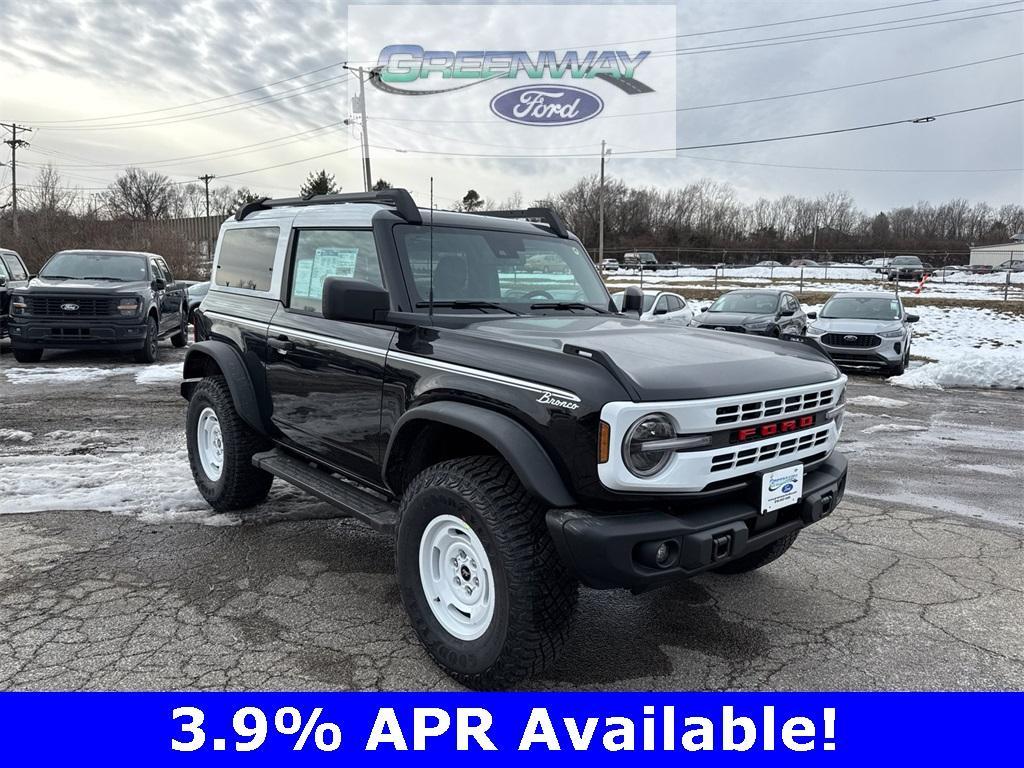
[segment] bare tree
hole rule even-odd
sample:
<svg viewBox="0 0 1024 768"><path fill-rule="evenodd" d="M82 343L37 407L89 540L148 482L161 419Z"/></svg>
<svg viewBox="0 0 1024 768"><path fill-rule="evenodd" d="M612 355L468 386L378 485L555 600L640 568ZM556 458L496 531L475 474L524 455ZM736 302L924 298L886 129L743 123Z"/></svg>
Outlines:
<svg viewBox="0 0 1024 768"><path fill-rule="evenodd" d="M140 221L147 221L169 217L173 213L179 191L169 178L159 173L133 167L125 170L108 188L105 201L110 215L114 218L122 218Z"/></svg>

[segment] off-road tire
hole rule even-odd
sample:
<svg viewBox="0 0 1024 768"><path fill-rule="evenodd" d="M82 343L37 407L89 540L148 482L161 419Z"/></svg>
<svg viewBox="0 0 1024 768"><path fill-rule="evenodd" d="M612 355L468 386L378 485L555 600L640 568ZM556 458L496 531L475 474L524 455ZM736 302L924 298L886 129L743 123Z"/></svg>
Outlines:
<svg viewBox="0 0 1024 768"><path fill-rule="evenodd" d="M197 488L212 508L221 513L250 508L266 498L274 479L272 475L251 465L253 455L271 448L271 443L242 420L235 409L228 385L222 376L206 377L197 385L190 398L186 418L186 434L190 466ZM216 481L210 480L203 468L198 454L197 431L199 416L207 406L216 413L224 443L224 461L220 476Z"/></svg>
<svg viewBox="0 0 1024 768"><path fill-rule="evenodd" d="M774 561L787 552L797 539L799 532L794 532L774 542L763 548L726 563L713 570L719 573L729 575L745 573L758 569Z"/></svg>
<svg viewBox="0 0 1024 768"><path fill-rule="evenodd" d="M142 347L134 353L134 358L136 362L144 364L151 364L156 362L158 358L158 349L159 327L156 318L149 314L146 321L146 336Z"/></svg>
<svg viewBox="0 0 1024 768"><path fill-rule="evenodd" d="M43 349L26 349L14 347L12 349L15 360L20 363L39 363L43 354Z"/></svg>
<svg viewBox="0 0 1024 768"><path fill-rule="evenodd" d="M169 338L174 348L184 348L187 344L188 329L187 310L186 306L182 306L180 313L180 330Z"/></svg>
<svg viewBox="0 0 1024 768"><path fill-rule="evenodd" d="M396 569L402 600L413 628L435 663L459 682L473 689L501 689L544 669L556 660L564 645L578 598L578 585L559 558L544 522L545 506L527 492L511 468L497 456L476 456L442 462L418 473L406 490L400 503L396 549ZM419 568L419 551L422 535L430 521L441 515L451 515L465 521L481 541L493 570L495 603L494 614L485 632L476 640L461 640L445 630L432 612L422 586Z"/></svg>

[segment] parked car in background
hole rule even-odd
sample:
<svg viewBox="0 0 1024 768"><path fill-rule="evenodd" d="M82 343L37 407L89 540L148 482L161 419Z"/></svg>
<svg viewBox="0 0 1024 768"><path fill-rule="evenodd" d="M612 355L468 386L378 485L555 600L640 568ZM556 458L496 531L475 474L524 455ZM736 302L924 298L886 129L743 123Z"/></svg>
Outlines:
<svg viewBox="0 0 1024 768"><path fill-rule="evenodd" d="M623 258L625 266L634 268L639 267L644 269L657 270L659 265L657 258L653 252L631 252L624 254Z"/></svg>
<svg viewBox="0 0 1024 768"><path fill-rule="evenodd" d="M763 261L757 262L755 266L760 267L774 268L775 267L782 267L783 265L781 262L772 260L767 260Z"/></svg>
<svg viewBox="0 0 1024 768"><path fill-rule="evenodd" d="M724 294L692 321L693 326L709 329L778 337L784 334L803 336L808 321L796 297L785 291L756 289L738 289Z"/></svg>
<svg viewBox="0 0 1024 768"><path fill-rule="evenodd" d="M915 256L906 255L894 257L887 268L886 272L888 280L920 280L926 273L926 268L919 258Z"/></svg>
<svg viewBox="0 0 1024 768"><path fill-rule="evenodd" d="M1024 259L1011 259L1001 263L994 271L1007 272L1005 271L1014 272L1024 272Z"/></svg>
<svg viewBox="0 0 1024 768"><path fill-rule="evenodd" d="M820 266L816 261L809 259L794 259L789 266L794 267L816 267Z"/></svg>
<svg viewBox="0 0 1024 768"><path fill-rule="evenodd" d="M911 339L910 325L919 319L917 315L907 314L899 297L891 293L851 292L836 294L825 303L820 312L807 313L811 322L807 329L807 336L812 339L839 365L865 366L887 371L891 375L901 375L909 363Z"/></svg>
<svg viewBox="0 0 1024 768"><path fill-rule="evenodd" d="M163 258L152 253L123 251L71 250L59 252L49 259L35 278L12 293L9 329L15 359L24 363L38 362L46 349L78 349L87 348L134 352L137 362L151 363L156 361L158 340L169 337L176 348L187 344L185 288L175 281Z"/></svg>
<svg viewBox="0 0 1024 768"><path fill-rule="evenodd" d="M965 271L971 274L988 274L993 272L994 270L992 265L984 264L970 264L965 267Z"/></svg>
<svg viewBox="0 0 1024 768"><path fill-rule="evenodd" d="M871 259L863 263L862 267L872 268L877 273L884 273L892 259L888 257L883 258L877 258Z"/></svg>
<svg viewBox="0 0 1024 768"><path fill-rule="evenodd" d="M967 267L963 266L947 266L934 269L931 273L932 277L939 278L946 278L966 274L968 271Z"/></svg>
<svg viewBox="0 0 1024 768"><path fill-rule="evenodd" d="M600 263L601 270L606 272L617 271L621 266L618 260L614 258L605 258Z"/></svg>
<svg viewBox="0 0 1024 768"><path fill-rule="evenodd" d="M20 256L17 252L7 249L0 249L0 339L7 338L9 334L8 325L9 308L11 295L14 289L26 284L30 277L28 270Z"/></svg>
<svg viewBox="0 0 1024 768"><path fill-rule="evenodd" d="M210 285L209 281L190 284L186 289L187 301L187 323L191 325L194 324L194 315L195 311L209 292Z"/></svg>
<svg viewBox="0 0 1024 768"><path fill-rule="evenodd" d="M694 319L694 313L683 298L676 293L651 290L644 290L643 295L643 306L639 317L640 321L686 326ZM623 307L625 292L621 291L611 295L617 309L621 312Z"/></svg>

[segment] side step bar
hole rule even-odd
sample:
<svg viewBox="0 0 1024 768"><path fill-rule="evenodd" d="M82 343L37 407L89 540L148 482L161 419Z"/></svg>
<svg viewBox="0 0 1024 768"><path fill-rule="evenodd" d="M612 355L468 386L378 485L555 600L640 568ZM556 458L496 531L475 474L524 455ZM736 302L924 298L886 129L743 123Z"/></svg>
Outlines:
<svg viewBox="0 0 1024 768"><path fill-rule="evenodd" d="M337 478L328 472L278 449L254 455L252 461L254 466L271 474L342 510L345 514L362 520L378 531L390 534L394 533L397 523L397 510L394 505L348 481Z"/></svg>

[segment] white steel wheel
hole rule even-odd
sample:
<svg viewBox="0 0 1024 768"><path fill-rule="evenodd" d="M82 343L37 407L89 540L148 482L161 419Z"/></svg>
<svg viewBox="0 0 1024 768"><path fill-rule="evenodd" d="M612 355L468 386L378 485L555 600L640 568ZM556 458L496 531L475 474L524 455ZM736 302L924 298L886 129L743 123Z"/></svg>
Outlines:
<svg viewBox="0 0 1024 768"><path fill-rule="evenodd" d="M204 472L210 480L216 482L220 477L223 470L224 460L224 449L223 438L219 420L215 411L207 406L200 414L197 423L196 441L200 462Z"/></svg>
<svg viewBox="0 0 1024 768"><path fill-rule="evenodd" d="M464 520L451 515L441 515L431 520L424 530L419 544L419 566L421 582L425 597L434 616L444 629L458 640L470 641L479 638L488 630L494 616L495 590L493 573L484 547L478 536Z"/></svg>

